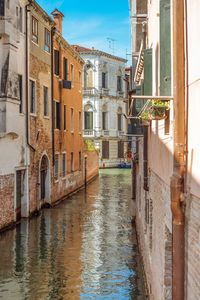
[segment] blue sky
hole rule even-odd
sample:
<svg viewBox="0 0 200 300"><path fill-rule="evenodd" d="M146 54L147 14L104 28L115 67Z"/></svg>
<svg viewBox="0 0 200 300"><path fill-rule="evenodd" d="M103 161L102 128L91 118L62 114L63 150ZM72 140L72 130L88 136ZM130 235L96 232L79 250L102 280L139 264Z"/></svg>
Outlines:
<svg viewBox="0 0 200 300"><path fill-rule="evenodd" d="M65 16L63 23L63 37L71 44L78 44L89 48L93 47L96 49L105 51L112 54L112 49L110 48L113 44L113 42L109 43L108 38L114 39L115 55L126 58L126 51L131 54L131 39L129 15L129 0L70 0L60 0L54 1L38 0L39 5L49 14L56 8L62 12ZM127 58L130 59L130 55Z"/></svg>

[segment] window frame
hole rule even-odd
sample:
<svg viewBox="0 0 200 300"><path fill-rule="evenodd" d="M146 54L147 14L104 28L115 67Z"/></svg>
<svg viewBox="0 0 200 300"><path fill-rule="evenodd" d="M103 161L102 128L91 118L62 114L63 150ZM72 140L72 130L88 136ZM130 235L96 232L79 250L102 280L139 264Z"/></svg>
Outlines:
<svg viewBox="0 0 200 300"><path fill-rule="evenodd" d="M74 172L74 152L71 152L71 172Z"/></svg>
<svg viewBox="0 0 200 300"><path fill-rule="evenodd" d="M59 50L55 49L54 50L54 74L57 76L61 75L60 74L60 54ZM57 58L57 62L56 60Z"/></svg>
<svg viewBox="0 0 200 300"><path fill-rule="evenodd" d="M62 177L65 178L67 173L67 158L66 160L67 157L66 152L63 152L62 155Z"/></svg>
<svg viewBox="0 0 200 300"><path fill-rule="evenodd" d="M57 181L58 181L59 177L59 153L55 153L54 163L55 161L54 168L54 180ZM57 168L57 174L56 171L56 166ZM57 165L56 163L57 161Z"/></svg>
<svg viewBox="0 0 200 300"><path fill-rule="evenodd" d="M44 38L45 42L45 46L44 44L45 50L46 52L50 53L50 41L51 43L50 38L50 32L46 27L44 32L45 36L45 40ZM47 36L47 40L46 38Z"/></svg>
<svg viewBox="0 0 200 300"><path fill-rule="evenodd" d="M19 90L19 98L20 102L19 109L19 113L23 113L23 75L19 74L18 74Z"/></svg>
<svg viewBox="0 0 200 300"><path fill-rule="evenodd" d="M73 89L74 85L74 66L71 62L70 67L70 72L71 86Z"/></svg>
<svg viewBox="0 0 200 300"><path fill-rule="evenodd" d="M74 133L74 108L71 107L71 133Z"/></svg>
<svg viewBox="0 0 200 300"><path fill-rule="evenodd" d="M44 107L44 117L49 117L49 88L47 86L43 85L43 93ZM47 90L47 99L45 99L45 90ZM45 108L46 106L46 110Z"/></svg>
<svg viewBox="0 0 200 300"><path fill-rule="evenodd" d="M39 23L37 19L33 16L32 17L32 41L37 44L38 44L38 31Z"/></svg>
<svg viewBox="0 0 200 300"><path fill-rule="evenodd" d="M60 130L61 128L61 124L60 111L60 102L55 100L54 99L55 105L55 111L54 109L55 113L55 124L54 122L55 128L53 129L57 130ZM58 108L59 106L59 109L56 108Z"/></svg>
<svg viewBox="0 0 200 300"><path fill-rule="evenodd" d="M29 92L30 90L29 99L30 107L29 112L30 110L30 115L31 115L35 116L37 111L37 103L36 88L36 80L29 78ZM31 85L31 86L30 88L30 84L33 84L34 84L35 96L35 101L33 101L33 92L32 94L33 88L32 90L33 86Z"/></svg>

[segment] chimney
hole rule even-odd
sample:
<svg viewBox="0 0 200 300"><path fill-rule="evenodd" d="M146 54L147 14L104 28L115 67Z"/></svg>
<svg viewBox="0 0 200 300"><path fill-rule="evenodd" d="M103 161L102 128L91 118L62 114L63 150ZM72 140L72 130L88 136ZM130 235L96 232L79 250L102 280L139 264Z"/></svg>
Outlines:
<svg viewBox="0 0 200 300"><path fill-rule="evenodd" d="M63 12L61 12L56 9L51 13L53 17L56 24L56 28L59 32L62 36L62 23L64 15L61 13Z"/></svg>

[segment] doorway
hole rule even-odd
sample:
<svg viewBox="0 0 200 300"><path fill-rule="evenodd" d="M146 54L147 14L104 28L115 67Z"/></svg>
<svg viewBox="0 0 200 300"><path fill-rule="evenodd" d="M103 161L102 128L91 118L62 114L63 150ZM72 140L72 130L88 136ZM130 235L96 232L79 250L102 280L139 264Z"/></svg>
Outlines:
<svg viewBox="0 0 200 300"><path fill-rule="evenodd" d="M41 201L47 200L48 197L49 199L49 163L48 159L46 155L45 154L42 158L41 162L40 173L40 189Z"/></svg>

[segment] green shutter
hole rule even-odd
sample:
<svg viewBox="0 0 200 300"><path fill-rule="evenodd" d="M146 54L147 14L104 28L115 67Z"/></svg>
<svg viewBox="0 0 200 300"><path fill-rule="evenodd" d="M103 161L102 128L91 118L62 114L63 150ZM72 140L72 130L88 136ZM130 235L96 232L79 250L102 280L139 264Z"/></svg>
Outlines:
<svg viewBox="0 0 200 300"><path fill-rule="evenodd" d="M170 96L171 94L171 40L170 9L170 0L161 0L160 3L160 95L166 96Z"/></svg>
<svg viewBox="0 0 200 300"><path fill-rule="evenodd" d="M152 49L145 49L144 52L144 95L152 95Z"/></svg>

